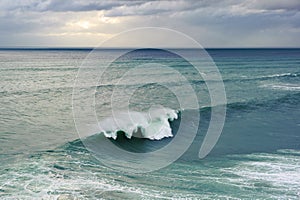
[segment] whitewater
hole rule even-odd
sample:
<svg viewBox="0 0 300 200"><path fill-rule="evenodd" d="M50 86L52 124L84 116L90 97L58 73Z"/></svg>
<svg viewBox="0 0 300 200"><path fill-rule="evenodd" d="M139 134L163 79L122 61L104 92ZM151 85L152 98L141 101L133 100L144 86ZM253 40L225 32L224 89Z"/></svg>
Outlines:
<svg viewBox="0 0 300 200"><path fill-rule="evenodd" d="M102 132L106 137L116 139L118 132L124 132L127 138L135 137L142 138L146 138L152 140L158 140L162 139L166 137L173 137L172 131L170 126L169 121L173 121L173 120L178 118L177 111L171 109L165 108L159 109L153 109L149 111L149 113L134 112L134 111L115 113L114 117L110 117L103 120L99 122L99 126Z"/></svg>

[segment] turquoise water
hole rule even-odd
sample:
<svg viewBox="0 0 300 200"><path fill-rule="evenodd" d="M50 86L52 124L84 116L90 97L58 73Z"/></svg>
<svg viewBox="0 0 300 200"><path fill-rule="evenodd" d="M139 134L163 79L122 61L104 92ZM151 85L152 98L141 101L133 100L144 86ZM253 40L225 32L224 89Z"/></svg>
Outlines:
<svg viewBox="0 0 300 200"><path fill-rule="evenodd" d="M129 67L158 59L162 64L170 63L183 74L190 78L193 88L197 91L200 107L197 111L181 111L191 116L192 112L200 112L201 118L200 127L192 145L182 157L172 164L159 170L143 174L133 174L115 170L103 164L83 146L89 139L81 141L74 124L72 109L72 94L76 75L81 64L89 53L89 50L0 50L0 57L0 142L0 199L55 199L68 195L69 199L207 199L299 199L300 177L300 105L300 49L212 49L208 51L219 69L225 85L227 100L227 114L222 135L212 152L204 159L198 159L198 151L208 126L211 112L209 96L204 81L200 79L183 60L170 56L166 56L160 51L139 51L118 60L118 64ZM130 103L131 109L139 111L149 107L149 102L153 102L175 110L180 108L178 102L169 90L152 84L139 88ZM86 91L95 90L95 109L99 120L108 116L110 95L120 72L112 67L100 81L99 85L86 88L79 97L84 104ZM136 138L128 139L121 134L116 141L112 140L114 144L128 151L139 152L150 152L161 148L172 141L174 137L166 138L158 141ZM164 80L167 84L174 84L172 74L150 71L145 68L144 72L158 80ZM102 50L97 59L101 62L109 59L119 50ZM180 121L180 115L178 120L171 121L170 126L175 137ZM132 85L140 85L144 79L139 73ZM114 94L116 103L121 102L124 92ZM103 135L91 137L93 141L107 140ZM112 156L111 163L118 162ZM82 117L88 121L89 115ZM178 82L179 90L182 83Z"/></svg>

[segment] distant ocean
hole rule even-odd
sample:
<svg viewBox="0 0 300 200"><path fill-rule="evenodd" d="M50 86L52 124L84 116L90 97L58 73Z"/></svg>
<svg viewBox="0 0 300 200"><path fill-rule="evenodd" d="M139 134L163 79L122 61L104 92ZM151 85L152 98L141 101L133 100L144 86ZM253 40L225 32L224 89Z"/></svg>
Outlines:
<svg viewBox="0 0 300 200"><path fill-rule="evenodd" d="M207 49L208 53L214 61L223 79L227 100L226 118L223 131L215 147L204 160L198 157L199 149L209 125L212 106L206 83L189 67L186 61L160 50L153 49L137 50L116 60L115 64L121 65L122 69L111 67L111 71L105 72L97 84L86 87L76 97L82 104L82 120L86 119L88 128L91 133L95 124L88 124L89 116L85 114L86 94L91 91L95 91L94 100L95 112L103 131L85 138L78 134L74 122L72 104L74 84L81 64L91 51L90 49L0 49L0 199L300 199L300 49ZM141 174L127 173L102 163L93 153L85 148L88 141L96 143L108 140L125 151L137 153L153 152L171 143L176 138L183 115L192 117L195 112L201 115L196 137L188 150L175 162L161 169ZM125 84L116 86L119 77L125 74L122 70L145 63L154 61L164 65L171 65L188 79L198 97L199 109L181 109L180 104L168 86L180 91L181 83L167 71L153 70L146 65L142 65L137 74L130 74L132 79ZM129 104L130 109L134 111L133 123L137 126L128 126L128 116L122 112L123 100L128 94L126 89L136 87ZM118 49L99 50L96 61L100 63L119 53ZM115 113L116 117L125 123L121 128L116 126L110 117L111 107L118 108ZM154 84L142 84L146 77L163 82L165 86ZM143 112L152 106L151 102L161 106L153 108L151 117ZM165 127L159 136L151 135L157 126ZM132 137L133 129L139 130L144 138ZM194 60L200 59L191 48L180 51L189 51ZM117 164L121 160L108 156L108 163ZM186 127L184 133L188 137L190 127ZM148 119L159 119L150 123Z"/></svg>

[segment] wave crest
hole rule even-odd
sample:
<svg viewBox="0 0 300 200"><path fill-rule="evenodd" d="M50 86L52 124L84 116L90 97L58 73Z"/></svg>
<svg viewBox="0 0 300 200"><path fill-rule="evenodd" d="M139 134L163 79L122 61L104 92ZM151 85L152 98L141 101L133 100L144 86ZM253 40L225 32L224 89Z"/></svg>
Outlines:
<svg viewBox="0 0 300 200"><path fill-rule="evenodd" d="M159 140L168 137L173 137L172 130L169 121L172 121L178 118L179 111L167 108L158 108L154 109L150 109L148 113L132 111L115 113L113 117L109 117L99 122L100 132L104 134L108 138L117 139L118 133L124 132L126 137L130 139L131 137L146 138L152 140Z"/></svg>
<svg viewBox="0 0 300 200"><path fill-rule="evenodd" d="M259 78L270 78L285 77L297 77L298 75L298 73L282 73L280 74L275 74L262 76Z"/></svg>

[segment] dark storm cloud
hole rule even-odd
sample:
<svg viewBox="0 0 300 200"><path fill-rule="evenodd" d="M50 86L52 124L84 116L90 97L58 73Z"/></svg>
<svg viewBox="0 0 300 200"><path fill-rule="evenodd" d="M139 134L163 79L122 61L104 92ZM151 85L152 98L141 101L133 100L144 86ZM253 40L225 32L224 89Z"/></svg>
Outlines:
<svg viewBox="0 0 300 200"><path fill-rule="evenodd" d="M131 5L140 4L140 1L116 1L118 0L113 1L107 0L109 1L87 0L17 0L15 1L3 0L0 3L0 10L7 11L19 10L28 11L36 11L41 12L50 11L59 12L70 11L77 12L82 11L109 10L115 7L126 5Z"/></svg>
<svg viewBox="0 0 300 200"><path fill-rule="evenodd" d="M58 12L71 11L75 12L82 11L86 11L105 10L109 10L117 6L119 6L123 4L123 2L121 1L97 1L81 0L77 1L71 0L47 0L49 1L40 2L40 5L37 5L29 8L33 10L37 7L39 11L53 11ZM133 0L132 4L136 3Z"/></svg>
<svg viewBox="0 0 300 200"><path fill-rule="evenodd" d="M267 1L259 0L253 0L248 2L248 7L253 8L268 10L292 10L290 11L296 10L300 11L300 1L298 0L271 0Z"/></svg>
<svg viewBox="0 0 300 200"><path fill-rule="evenodd" d="M72 12L99 11L111 10L117 7L126 7L143 5L143 4L151 2L151 1L140 1L130 0L126 1L110 0L106 1L94 0L39 0L33 1L27 0L19 1L21 0L11 1L7 0L3 0L0 4L0 10L7 10L11 11L15 10L32 11L43 12L47 11L60 12L72 11ZM152 1L153 2L159 2L157 1Z"/></svg>

